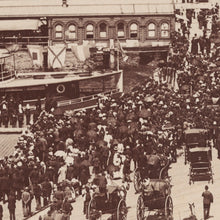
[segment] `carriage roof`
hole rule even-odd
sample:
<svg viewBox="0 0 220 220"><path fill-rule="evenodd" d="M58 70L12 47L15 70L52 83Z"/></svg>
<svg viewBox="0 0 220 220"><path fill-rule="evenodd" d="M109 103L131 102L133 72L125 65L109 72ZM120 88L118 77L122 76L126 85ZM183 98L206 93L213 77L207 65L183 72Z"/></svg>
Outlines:
<svg viewBox="0 0 220 220"><path fill-rule="evenodd" d="M160 179L151 179L150 182L149 186L152 186L147 188L149 188L149 189L153 191L166 192L166 191L170 186L168 182L164 180Z"/></svg>
<svg viewBox="0 0 220 220"><path fill-rule="evenodd" d="M207 152L211 149L208 147L193 147L195 148L191 148L189 149L190 153L203 152Z"/></svg>
<svg viewBox="0 0 220 220"><path fill-rule="evenodd" d="M187 135L188 134L196 134L201 133L205 133L208 131L206 129L202 129L195 128L186 130L185 131L184 133Z"/></svg>

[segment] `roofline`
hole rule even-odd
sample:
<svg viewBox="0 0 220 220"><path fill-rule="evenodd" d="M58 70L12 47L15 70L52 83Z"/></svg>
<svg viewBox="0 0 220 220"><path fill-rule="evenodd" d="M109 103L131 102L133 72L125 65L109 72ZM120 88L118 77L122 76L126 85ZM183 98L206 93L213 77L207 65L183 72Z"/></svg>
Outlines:
<svg viewBox="0 0 220 220"><path fill-rule="evenodd" d="M30 14L23 16L25 15L0 15L0 18L6 18L4 19L15 18L22 18L26 19L31 18L43 18L41 17L51 18L68 17L68 18L81 17L95 17L112 16L122 16L120 17L127 16L155 16L153 17L160 16L175 16L175 14L173 13L157 13L159 14L151 13L153 14L149 13L144 14L142 13L131 13L121 14L116 13L108 14L100 14L100 12L97 16L97 14L77 14L73 15L61 14L60 15L54 14L49 14L51 15L46 14L42 14L36 15Z"/></svg>

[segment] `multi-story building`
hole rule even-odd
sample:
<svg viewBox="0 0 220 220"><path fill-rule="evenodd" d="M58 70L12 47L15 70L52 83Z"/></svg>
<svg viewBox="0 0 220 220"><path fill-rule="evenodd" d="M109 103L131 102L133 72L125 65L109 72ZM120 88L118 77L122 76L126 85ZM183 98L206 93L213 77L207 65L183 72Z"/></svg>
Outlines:
<svg viewBox="0 0 220 220"><path fill-rule="evenodd" d="M151 51L155 47L159 50L166 50L170 40L170 35L174 28L175 22L173 5L172 0L161 0L157 1L149 0L113 0L109 1L103 0L80 1L74 0L40 0L36 1L32 0L2 0L0 3L0 29L1 43L8 42L15 42L23 45L36 43L37 44L51 45L56 44L65 44L69 47L72 44L81 44L89 43L94 46L103 47L110 47L110 39L119 39L124 48L130 50Z"/></svg>

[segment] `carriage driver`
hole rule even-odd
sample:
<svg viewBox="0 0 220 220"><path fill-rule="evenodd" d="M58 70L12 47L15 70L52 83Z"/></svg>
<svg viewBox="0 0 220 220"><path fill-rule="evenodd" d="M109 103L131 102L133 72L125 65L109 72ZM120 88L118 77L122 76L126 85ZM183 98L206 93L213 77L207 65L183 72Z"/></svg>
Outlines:
<svg viewBox="0 0 220 220"><path fill-rule="evenodd" d="M150 184L150 179L151 178L147 177L143 179L142 184L142 190L144 190L148 192L153 192L154 190L154 189L151 183Z"/></svg>

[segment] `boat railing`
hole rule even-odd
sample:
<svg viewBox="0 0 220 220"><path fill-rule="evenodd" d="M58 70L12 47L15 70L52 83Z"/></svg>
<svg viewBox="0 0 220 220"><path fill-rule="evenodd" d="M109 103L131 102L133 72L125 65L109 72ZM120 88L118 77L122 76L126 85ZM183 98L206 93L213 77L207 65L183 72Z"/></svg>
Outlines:
<svg viewBox="0 0 220 220"><path fill-rule="evenodd" d="M119 92L119 89L112 89L112 90L101 93L96 94L92 95L79 98L75 99L66 100L62 101L60 101L57 103L57 107L62 107L74 104L85 102L91 100L97 99L99 97L103 95L103 96L110 95L114 94Z"/></svg>
<svg viewBox="0 0 220 220"><path fill-rule="evenodd" d="M3 71L1 72L0 73L0 82L7 81L8 80L16 78L15 77L15 72L13 71Z"/></svg>
<svg viewBox="0 0 220 220"><path fill-rule="evenodd" d="M82 97L73 99L65 100L61 101L57 101L57 107L64 107L74 105L78 106L81 102L82 103L88 102L96 100L101 96L108 96L110 95L119 93L119 89L111 89L111 90L104 92L92 95ZM25 100L23 101L25 106L28 103L30 106L30 108L33 112L36 108L36 102L39 100L37 99L34 99L30 100ZM41 101L41 106L43 110L45 107L46 98L42 98Z"/></svg>

